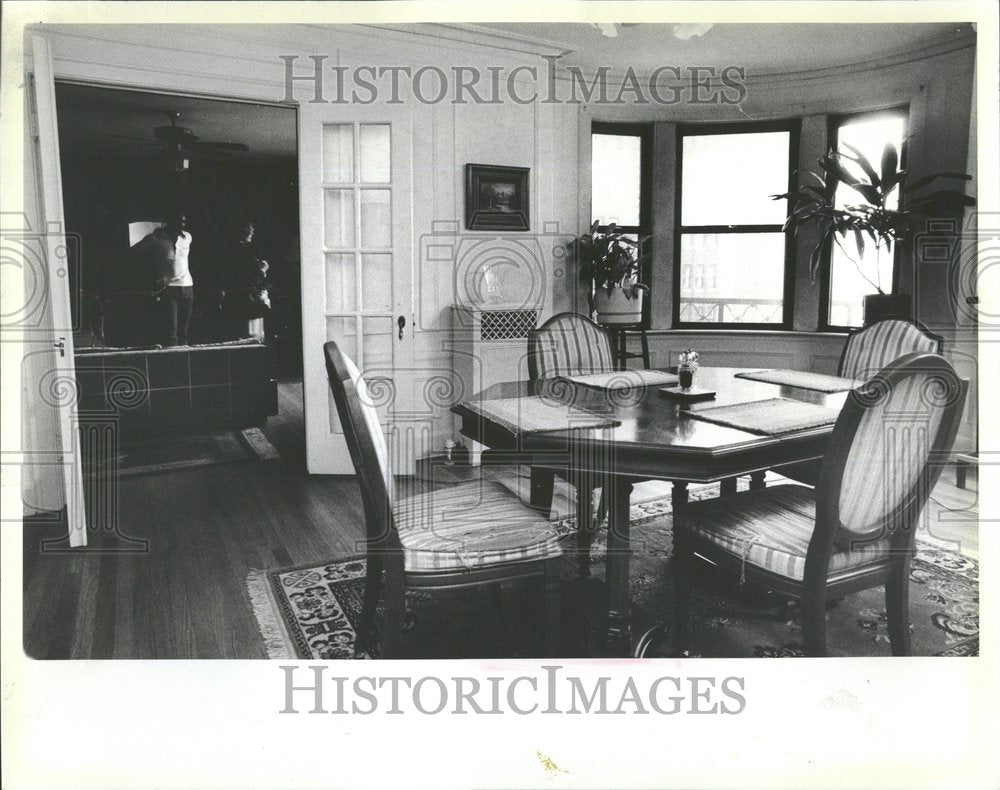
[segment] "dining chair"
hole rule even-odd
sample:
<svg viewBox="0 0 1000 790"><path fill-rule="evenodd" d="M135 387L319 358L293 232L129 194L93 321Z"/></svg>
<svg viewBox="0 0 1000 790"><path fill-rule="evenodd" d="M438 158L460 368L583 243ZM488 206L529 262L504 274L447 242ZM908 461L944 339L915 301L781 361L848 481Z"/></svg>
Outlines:
<svg viewBox="0 0 1000 790"><path fill-rule="evenodd" d="M816 657L827 653L825 622L827 602L867 588L884 586L892 654L907 655L910 651L908 608L909 574L919 516L940 474L956 436L967 387L943 356L915 351L895 360L849 395L835 423L816 489L790 484L690 504L674 515L675 648L687 648L687 625L695 553L738 577L740 586L751 584L800 600L805 654Z"/></svg>
<svg viewBox="0 0 1000 790"><path fill-rule="evenodd" d="M583 315L571 312L565 312L553 316L528 334L528 364L529 380L533 382L560 377L612 372L616 370L611 331ZM569 481L577 491L577 526L580 574L584 576L589 574L590 547L596 530L606 514L603 493L600 498L596 512L593 505L594 491L602 486L584 472L578 472ZM532 488L539 501L551 503L554 480L557 470L534 463L531 468Z"/></svg>
<svg viewBox="0 0 1000 790"><path fill-rule="evenodd" d="M928 352L941 354L944 339L916 320L902 317L889 317L850 332L844 346L838 368L838 375L846 378L865 379L881 370L892 361L910 352Z"/></svg>
<svg viewBox="0 0 1000 790"><path fill-rule="evenodd" d="M911 352L928 352L940 354L943 347L943 338L916 320L902 317L888 317L865 327L853 330L849 333L840 357L838 375L845 378L865 380L893 361ZM820 464L818 460L791 465L776 470L785 477L814 486L818 479Z"/></svg>
<svg viewBox="0 0 1000 790"><path fill-rule="evenodd" d="M366 527L366 580L356 648L370 643L383 574L385 579L386 608L382 655L387 658L399 657L405 613L405 593L408 588L426 590L490 585L498 587L501 582L538 577L542 581L544 598L541 620L545 654L554 657L558 645L562 553L556 528L498 483L482 480L396 499L386 440L365 383L353 361L332 340L323 346L329 381L361 491Z"/></svg>

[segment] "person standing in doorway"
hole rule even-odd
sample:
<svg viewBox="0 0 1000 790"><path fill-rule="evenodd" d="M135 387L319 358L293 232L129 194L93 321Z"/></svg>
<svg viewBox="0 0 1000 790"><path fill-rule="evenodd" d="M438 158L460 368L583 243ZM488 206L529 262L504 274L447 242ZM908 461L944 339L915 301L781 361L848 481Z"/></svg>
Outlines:
<svg viewBox="0 0 1000 790"><path fill-rule="evenodd" d="M157 300L155 335L158 343L171 346L188 344L188 333L193 305L193 280L189 268L189 253L193 237L186 230L186 214L179 210L172 214L165 226L156 229L145 237L133 248L136 253L151 264L156 280L155 293Z"/></svg>
<svg viewBox="0 0 1000 790"><path fill-rule="evenodd" d="M269 265L267 261L257 257L253 243L256 228L252 221L246 220L238 226L237 241L232 251L230 267L230 286L228 293L229 312L233 320L233 332L236 338L254 338L262 343L265 339L264 316L271 310L266 280Z"/></svg>

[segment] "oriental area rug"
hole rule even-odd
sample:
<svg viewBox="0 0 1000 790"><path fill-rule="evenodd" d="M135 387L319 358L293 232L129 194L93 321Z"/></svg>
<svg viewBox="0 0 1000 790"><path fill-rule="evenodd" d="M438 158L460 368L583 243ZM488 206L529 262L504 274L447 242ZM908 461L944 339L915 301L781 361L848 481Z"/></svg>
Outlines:
<svg viewBox="0 0 1000 790"><path fill-rule="evenodd" d="M248 579L248 593L270 658L303 659L379 658L378 635L382 611L376 615L376 637L370 647L355 655L355 625L360 621L366 560L352 557L300 567L253 571ZM498 598L485 588L407 592L407 614L403 648L406 658L508 658L540 656L543 642L539 614L540 584L505 583ZM695 572L690 628L692 656L725 658L802 656L801 623L797 604L769 592L740 592L735 581L706 565ZM978 563L951 545L919 535L910 575L910 609L912 653L919 656L978 656ZM671 504L669 496L660 496L632 506L632 554L630 583L634 640L648 632L646 657L669 654L665 647L672 629ZM567 536L559 658L600 656L606 589L603 583L605 550L603 537L594 538L590 577L581 578L576 565L574 518L557 522ZM827 643L830 656L891 656L882 588L876 588L847 596L827 610ZM718 484L691 490L692 500L718 495Z"/></svg>

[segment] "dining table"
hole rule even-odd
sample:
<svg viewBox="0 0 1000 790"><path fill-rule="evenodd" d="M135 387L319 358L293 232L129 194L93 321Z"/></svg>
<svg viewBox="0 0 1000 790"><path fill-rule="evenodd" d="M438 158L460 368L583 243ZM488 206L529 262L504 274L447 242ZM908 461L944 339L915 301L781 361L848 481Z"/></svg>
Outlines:
<svg viewBox="0 0 1000 790"><path fill-rule="evenodd" d="M845 379L841 391L832 392L744 378L752 373L741 369L703 367L697 371L695 386L715 395L705 400L691 401L678 397L677 386L650 385L603 388L562 378L504 382L487 387L451 408L461 419L462 435L512 459L557 471L580 486L591 484L605 486L608 511L606 567L607 603L605 654L623 657L631 652L629 577L630 545L630 497L634 483L651 480L670 480L674 525L684 518L689 485L721 481L720 496L735 495L737 477L750 476L750 489L763 489L767 470L822 458L831 435L834 420L855 382ZM822 424L768 432L764 422L737 426L699 418L714 416L716 407L746 405L750 410L776 400L793 411L798 404L812 404L823 419ZM523 425L510 414L524 413Z"/></svg>

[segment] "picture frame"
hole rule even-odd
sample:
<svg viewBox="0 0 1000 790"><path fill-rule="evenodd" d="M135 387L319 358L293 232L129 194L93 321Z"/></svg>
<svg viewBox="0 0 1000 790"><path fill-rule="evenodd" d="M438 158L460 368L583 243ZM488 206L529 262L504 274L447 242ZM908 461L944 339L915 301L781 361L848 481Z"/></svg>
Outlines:
<svg viewBox="0 0 1000 790"><path fill-rule="evenodd" d="M491 230L526 231L530 229L529 178L530 168L488 165L468 163L465 168L466 182L465 206L466 210L466 230Z"/></svg>

